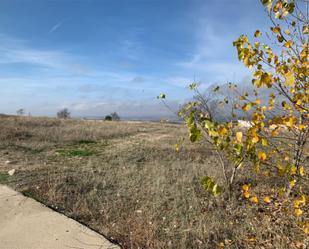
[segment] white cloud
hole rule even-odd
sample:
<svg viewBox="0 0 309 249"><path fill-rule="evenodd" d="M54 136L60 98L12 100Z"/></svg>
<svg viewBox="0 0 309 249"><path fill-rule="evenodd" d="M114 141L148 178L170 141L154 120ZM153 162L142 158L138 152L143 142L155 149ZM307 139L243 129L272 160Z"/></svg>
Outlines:
<svg viewBox="0 0 309 249"><path fill-rule="evenodd" d="M177 65L195 74L197 78L201 79L202 81L220 82L232 81L236 79L239 80L250 73L242 64L238 62L236 54L232 45L232 41L236 38L230 33L223 33L217 30L218 25L206 17L200 17L198 21L198 25L196 26L195 33L196 44L192 49L191 55L185 60L177 62Z"/></svg>
<svg viewBox="0 0 309 249"><path fill-rule="evenodd" d="M183 95L181 88L193 80L176 75L167 79L165 76L150 76L133 72L122 71L118 72L114 71L109 71L101 65L96 64L92 67L80 63L84 58L58 50L31 48L26 41L9 38L0 34L0 65L6 65L12 69L16 69L13 75L9 73L0 77L0 85L2 89L2 93L0 97L0 112L6 112L15 113L15 110L22 107L27 109L34 115L54 115L61 107L67 107L71 109L73 115L80 116L96 115L106 114L113 111L118 111L122 116L133 117L144 117L152 115L153 117L166 116L172 115L156 100L156 96L162 91L166 92L170 99L182 99ZM31 66L29 73L24 74L20 66L14 64L26 64ZM83 98L79 97L84 94Z"/></svg>
<svg viewBox="0 0 309 249"><path fill-rule="evenodd" d="M62 25L62 23L60 22L56 24L52 27L51 28L48 32L50 34L54 32L59 29Z"/></svg>

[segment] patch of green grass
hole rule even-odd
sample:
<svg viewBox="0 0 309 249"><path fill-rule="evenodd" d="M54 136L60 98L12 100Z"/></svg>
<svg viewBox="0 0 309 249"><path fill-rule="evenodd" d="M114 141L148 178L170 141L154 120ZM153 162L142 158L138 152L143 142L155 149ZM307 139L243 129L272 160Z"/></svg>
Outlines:
<svg viewBox="0 0 309 249"><path fill-rule="evenodd" d="M91 156L95 154L93 151L90 151L82 149L73 149L71 150L57 150L56 152L63 156L76 157L82 157Z"/></svg>
<svg viewBox="0 0 309 249"><path fill-rule="evenodd" d="M9 175L7 173L1 172L0 173L0 184L4 184L8 181Z"/></svg>

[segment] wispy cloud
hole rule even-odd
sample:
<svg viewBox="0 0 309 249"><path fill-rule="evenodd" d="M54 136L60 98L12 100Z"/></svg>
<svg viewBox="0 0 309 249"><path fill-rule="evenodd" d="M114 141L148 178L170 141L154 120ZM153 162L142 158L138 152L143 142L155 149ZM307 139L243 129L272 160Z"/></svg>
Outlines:
<svg viewBox="0 0 309 249"><path fill-rule="evenodd" d="M92 73L91 68L80 61L83 61L83 57L74 54L59 50L53 49L45 49L33 48L25 41L17 39L1 34L0 35L0 64L13 66L18 66L18 64L25 64L31 66L33 70L43 70L46 72L50 71L53 74L59 73L60 74L70 74L74 76L83 76Z"/></svg>
<svg viewBox="0 0 309 249"><path fill-rule="evenodd" d="M46 49L31 46L29 42L16 39L0 34L0 65L10 71L1 75L0 82L2 89L0 96L0 112L8 112L13 113L21 106L36 115L54 115L58 109L64 106L69 107L76 116L86 115L102 115L115 111L128 117L145 117L150 114L157 117L170 115L157 101L156 96L161 92L167 93L170 100L176 100L183 99L183 85L191 80L176 74L169 78L164 75L149 75L144 73L125 70L117 71L103 65L98 62L74 53L52 48Z"/></svg>
<svg viewBox="0 0 309 249"><path fill-rule="evenodd" d="M232 45L232 42L235 38L233 31L228 31L224 32L217 27L224 27L220 21L216 23L209 17L208 17L203 14L201 17L197 17L197 24L194 30L195 46L192 47L191 52L187 58L176 63L176 65L192 73L200 80L209 83L222 83L228 81L239 80L250 73L245 67L238 62L236 54Z"/></svg>
<svg viewBox="0 0 309 249"><path fill-rule="evenodd" d="M62 23L60 22L51 27L49 31L47 32L50 34L54 32L59 29L62 25Z"/></svg>
<svg viewBox="0 0 309 249"><path fill-rule="evenodd" d="M65 57L63 53L55 51L41 50L25 48L7 48L1 47L0 52L1 56L0 63L5 64L22 63L31 64L39 66L43 66L47 67L56 68L62 67L65 63L66 58Z"/></svg>

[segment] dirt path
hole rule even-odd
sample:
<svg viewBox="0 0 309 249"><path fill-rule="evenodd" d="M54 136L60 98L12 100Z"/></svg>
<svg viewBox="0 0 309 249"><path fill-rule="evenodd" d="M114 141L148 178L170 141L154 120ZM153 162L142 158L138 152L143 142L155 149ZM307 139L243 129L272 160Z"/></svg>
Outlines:
<svg viewBox="0 0 309 249"><path fill-rule="evenodd" d="M19 249L23 248L32 249L66 249L70 248L81 249L117 249L119 247L112 244L102 236L73 220L48 208L36 201L26 197L4 185L0 185L0 248L11 249Z"/></svg>

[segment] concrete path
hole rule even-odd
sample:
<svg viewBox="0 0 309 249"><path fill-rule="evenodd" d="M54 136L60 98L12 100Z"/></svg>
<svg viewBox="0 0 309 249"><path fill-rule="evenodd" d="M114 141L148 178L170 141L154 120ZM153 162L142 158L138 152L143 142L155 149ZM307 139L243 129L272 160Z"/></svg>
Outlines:
<svg viewBox="0 0 309 249"><path fill-rule="evenodd" d="M0 249L68 249L72 248L77 249L119 249L119 247L112 244L102 236L77 222L67 217L52 210L32 199L28 198L13 190L0 184Z"/></svg>

